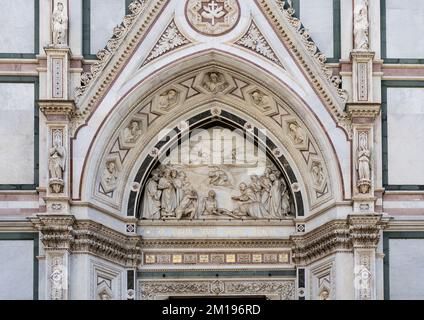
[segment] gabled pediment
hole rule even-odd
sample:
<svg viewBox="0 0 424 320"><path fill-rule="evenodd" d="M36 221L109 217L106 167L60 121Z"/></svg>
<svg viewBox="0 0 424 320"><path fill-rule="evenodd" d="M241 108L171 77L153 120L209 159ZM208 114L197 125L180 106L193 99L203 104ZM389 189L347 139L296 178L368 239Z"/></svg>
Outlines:
<svg viewBox="0 0 424 320"><path fill-rule="evenodd" d="M286 1L272 0L214 1L218 8L206 1L188 0L154 0L150 1L134 0L129 7L130 12L119 27L115 27L113 35L103 50L97 54L98 59L89 72L82 75L82 84L76 91L78 111L75 117L79 125L87 121L125 69L129 67L131 60L138 59L134 63L137 67L127 73L135 74L157 63L158 68L173 62L177 64L183 55L189 56L195 52L211 50L234 52L238 49L257 60L257 65L273 64L278 72L283 72L296 81L303 77L310 90L315 92L337 125L343 128L349 133L350 120L344 109L347 98L346 94L341 88L341 78L332 75L332 71L325 66L326 58L319 50L298 18L294 17L294 11ZM158 35L153 40L153 34Z"/></svg>

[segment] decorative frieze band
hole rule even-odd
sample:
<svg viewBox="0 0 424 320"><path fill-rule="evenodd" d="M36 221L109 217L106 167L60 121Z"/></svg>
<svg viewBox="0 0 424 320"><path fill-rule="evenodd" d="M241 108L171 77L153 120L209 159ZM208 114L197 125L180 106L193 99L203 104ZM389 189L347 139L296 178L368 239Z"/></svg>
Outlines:
<svg viewBox="0 0 424 320"><path fill-rule="evenodd" d="M290 264L290 251L272 252L191 252L177 252L154 253L154 252L145 253L144 258L144 265L148 266L161 265L259 265L266 264L285 265Z"/></svg>

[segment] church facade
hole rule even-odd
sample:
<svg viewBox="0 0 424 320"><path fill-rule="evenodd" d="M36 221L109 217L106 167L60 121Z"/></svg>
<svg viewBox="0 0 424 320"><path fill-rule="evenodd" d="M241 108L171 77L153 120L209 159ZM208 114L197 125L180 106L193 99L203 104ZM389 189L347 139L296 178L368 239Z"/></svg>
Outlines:
<svg viewBox="0 0 424 320"><path fill-rule="evenodd" d="M160 300L185 297L255 297L274 300L343 300L424 299L424 289L420 285L424 268L424 150L424 40L412 36L424 30L424 2L416 0L139 0L0 0L9 9L1 11L0 58L0 171L0 299L71 300Z"/></svg>

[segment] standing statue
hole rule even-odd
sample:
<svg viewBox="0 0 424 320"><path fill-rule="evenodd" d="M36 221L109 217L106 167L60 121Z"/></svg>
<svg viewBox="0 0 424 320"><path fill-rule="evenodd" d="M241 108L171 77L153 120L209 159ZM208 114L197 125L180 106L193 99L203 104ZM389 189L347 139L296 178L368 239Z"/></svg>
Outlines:
<svg viewBox="0 0 424 320"><path fill-rule="evenodd" d="M272 184L271 187L270 195L269 208L269 213L272 218L282 218L281 211L281 199L282 201L281 186L279 178L278 180L275 174L271 174L269 178Z"/></svg>
<svg viewBox="0 0 424 320"><path fill-rule="evenodd" d="M369 32L368 9L368 0L361 0L359 4L357 4L354 10L354 49L361 50L369 50Z"/></svg>
<svg viewBox="0 0 424 320"><path fill-rule="evenodd" d="M67 44L66 40L68 27L68 19L67 15L64 10L64 6L62 2L58 2L54 11L53 11L51 23L51 27L53 36L53 44L56 45L65 45Z"/></svg>
<svg viewBox="0 0 424 320"><path fill-rule="evenodd" d="M368 145L368 135L366 132L362 132L359 136L358 161L357 165L358 175L358 188L360 192L364 194L368 193L371 187L371 152Z"/></svg>
<svg viewBox="0 0 424 320"><path fill-rule="evenodd" d="M49 160L48 164L50 177L49 184L51 188L53 193L60 193L62 190L64 185L63 174L65 170L66 157L66 153L65 149L62 144L62 136L55 136L52 148L50 148L49 153Z"/></svg>
<svg viewBox="0 0 424 320"><path fill-rule="evenodd" d="M158 190L162 190L161 205L161 217L164 218L171 217L175 216L175 210L177 206L177 200L176 191L172 182L171 171L168 167L164 171L163 176L159 179Z"/></svg>
<svg viewBox="0 0 424 320"><path fill-rule="evenodd" d="M162 192L158 188L158 184L160 177L160 172L157 170L153 170L151 179L147 182L144 195L142 217L145 219L160 219L161 202L161 198Z"/></svg>

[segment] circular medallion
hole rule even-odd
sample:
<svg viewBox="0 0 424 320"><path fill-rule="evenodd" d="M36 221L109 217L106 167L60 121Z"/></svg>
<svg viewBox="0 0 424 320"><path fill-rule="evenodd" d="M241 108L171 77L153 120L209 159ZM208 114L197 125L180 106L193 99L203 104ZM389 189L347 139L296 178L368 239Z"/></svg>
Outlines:
<svg viewBox="0 0 424 320"><path fill-rule="evenodd" d="M187 0L186 7L186 16L189 23L193 29L202 34L210 36L220 36L232 30L238 22L240 18L240 8L238 0Z"/></svg>

